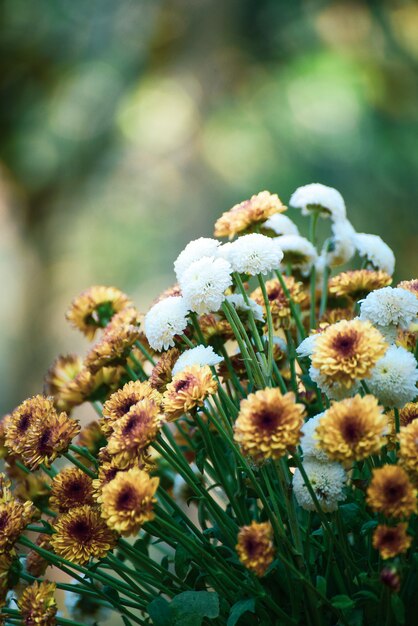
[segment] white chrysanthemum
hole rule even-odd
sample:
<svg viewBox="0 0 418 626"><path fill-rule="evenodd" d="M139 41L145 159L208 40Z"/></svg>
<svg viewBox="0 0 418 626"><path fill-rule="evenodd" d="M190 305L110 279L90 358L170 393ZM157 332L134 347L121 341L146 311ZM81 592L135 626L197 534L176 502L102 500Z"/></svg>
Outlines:
<svg viewBox="0 0 418 626"><path fill-rule="evenodd" d="M244 298L241 294L231 294L226 297L226 300L232 304L236 310L246 312L252 310L255 320L262 322L264 322L263 311L262 307L252 299L248 297L248 305Z"/></svg>
<svg viewBox="0 0 418 626"><path fill-rule="evenodd" d="M250 275L265 274L273 270L279 268L283 255L282 251L277 238L273 239L261 234L255 233L243 235L229 245L227 252L227 258L231 264L234 271Z"/></svg>
<svg viewBox="0 0 418 626"><path fill-rule="evenodd" d="M65 605L71 619L77 622L93 626L97 624L100 624L107 620L111 614L111 610L108 608L96 603L91 597L71 591L65 591ZM75 581L71 584L78 585L78 581Z"/></svg>
<svg viewBox="0 0 418 626"><path fill-rule="evenodd" d="M395 257L393 252L389 246L378 236L373 234L359 233L354 234L354 244L360 256L364 257L376 268L384 271L391 275L393 274L395 266Z"/></svg>
<svg viewBox="0 0 418 626"><path fill-rule="evenodd" d="M351 388L347 389L344 385L337 381L325 376L317 369L311 366L309 370L309 375L312 381L315 382L321 391L326 394L329 399L334 400L342 400L342 399L354 396L360 389L360 382L356 381Z"/></svg>
<svg viewBox="0 0 418 626"><path fill-rule="evenodd" d="M316 249L309 240L299 235L285 235L278 238L277 240L283 252L282 267L283 268L290 264L294 268L299 268L304 273L309 272L312 266L316 262L318 255Z"/></svg>
<svg viewBox="0 0 418 626"><path fill-rule="evenodd" d="M402 408L405 404L414 400L417 395L418 368L414 355L404 348L393 345L389 347L385 354L377 363L367 383L370 392L375 395L384 406Z"/></svg>
<svg viewBox="0 0 418 626"><path fill-rule="evenodd" d="M301 357L311 357L314 349L315 344L318 334L313 334L306 337L299 345L296 349L297 354Z"/></svg>
<svg viewBox="0 0 418 626"><path fill-rule="evenodd" d="M180 287L187 307L191 310L199 314L203 314L218 311L222 304L225 298L224 292L232 283L232 279L231 275L232 269L230 263L223 258L204 257L199 260L192 263L182 275L179 281Z"/></svg>
<svg viewBox="0 0 418 626"><path fill-rule="evenodd" d="M278 235L299 235L299 231L296 225L290 218L283 214L277 213L272 216L263 224L263 228L267 228L271 230Z"/></svg>
<svg viewBox="0 0 418 626"><path fill-rule="evenodd" d="M173 376L177 374L187 367L194 365L198 365L202 367L205 365L214 366L225 360L216 354L211 346L206 347L202 345L198 345L197 347L184 351L177 360L173 367L172 372Z"/></svg>
<svg viewBox="0 0 418 626"><path fill-rule="evenodd" d="M319 183L313 183L298 188L292 195L289 202L291 206L301 209L303 215L307 215L314 211L318 211L322 217L330 217L334 220L341 220L346 218L346 209L344 200L340 193L335 188L329 187Z"/></svg>
<svg viewBox="0 0 418 626"><path fill-rule="evenodd" d="M418 300L414 294L401 288L384 287L376 290L368 294L366 298L360 301L360 319L365 320L369 320L385 334L392 327L399 327L407 330L412 322L417 321L418 313Z"/></svg>
<svg viewBox="0 0 418 626"><path fill-rule="evenodd" d="M313 490L321 507L324 512L331 512L337 510L339 502L344 501L346 497L344 490L346 482L346 474L343 467L338 463L332 462L322 463L316 460L308 459L303 465ZM300 471L296 468L293 478L293 490L297 501L300 506L306 510L311 511L316 511L315 504L308 490Z"/></svg>
<svg viewBox="0 0 418 626"><path fill-rule="evenodd" d="M148 312L145 317L144 326L144 331L150 345L153 349L158 351L165 350L174 345L174 339L175 335L182 334L187 326L187 317L188 311L184 299L180 296L166 298L154 305Z"/></svg>
<svg viewBox="0 0 418 626"><path fill-rule="evenodd" d="M210 238L201 237L201 238L189 242L182 252L178 256L174 263L174 268L178 282L185 270L194 262L199 260L203 257L216 257L220 243L218 240Z"/></svg>
<svg viewBox="0 0 418 626"><path fill-rule="evenodd" d="M306 421L302 428L302 434L301 445L304 461L309 460L316 460L322 462L329 462L330 460L327 454L318 446L318 442L314 437L315 432L320 420L324 416L324 411Z"/></svg>
<svg viewBox="0 0 418 626"><path fill-rule="evenodd" d="M327 264L331 267L336 267L347 263L353 256L356 249L354 241L355 230L349 221L346 219L333 222L331 227L333 235L325 244L322 253L326 256Z"/></svg>

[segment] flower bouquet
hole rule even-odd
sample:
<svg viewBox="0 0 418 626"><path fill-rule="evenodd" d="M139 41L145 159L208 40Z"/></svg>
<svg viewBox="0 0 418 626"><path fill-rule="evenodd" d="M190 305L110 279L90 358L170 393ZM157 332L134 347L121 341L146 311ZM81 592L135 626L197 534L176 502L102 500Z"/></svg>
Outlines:
<svg viewBox="0 0 418 626"><path fill-rule="evenodd" d="M1 421L0 453L5 462L0 483L0 623L50 626L112 623L166 626L270 626L383 626L415 624L418 607L417 491L418 475L417 328L418 280L405 281L391 287L395 259L389 247L376 235L357 233L347 218L344 200L337 190L312 183L296 190L289 204L309 218L309 237L302 236L277 195L264 191L226 211L215 224L215 237L192 240L173 262L177 280L142 317L129 298L115 287L93 286L75 298L67 313L68 321L94 343L84 358L72 354L58 357L46 375L44 393L28 399ZM87 401L98 415L95 421L79 426L75 409ZM353 259L358 269L338 271Z"/></svg>

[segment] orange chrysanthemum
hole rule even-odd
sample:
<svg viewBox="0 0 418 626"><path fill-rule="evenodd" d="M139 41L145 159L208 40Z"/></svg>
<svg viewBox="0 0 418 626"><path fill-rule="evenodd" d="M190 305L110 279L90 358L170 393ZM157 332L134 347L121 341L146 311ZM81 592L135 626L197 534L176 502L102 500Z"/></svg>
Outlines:
<svg viewBox="0 0 418 626"><path fill-rule="evenodd" d="M97 329L105 327L111 320L114 315L125 308L133 305L128 297L118 289L113 287L99 286L92 286L74 299L66 315L67 320L76 328L77 328L90 340L94 339Z"/></svg>
<svg viewBox="0 0 418 626"><path fill-rule="evenodd" d="M401 523L396 526L378 525L373 534L373 547L379 551L382 558L387 560L407 551L412 542L412 537L407 534L407 523Z"/></svg>
<svg viewBox="0 0 418 626"><path fill-rule="evenodd" d="M345 296L355 300L363 298L370 292L390 285L392 281L392 276L381 270L376 271L365 269L342 272L331 278L328 283L329 293L338 297Z"/></svg>
<svg viewBox="0 0 418 626"><path fill-rule="evenodd" d="M328 378L333 382L338 382L347 388L351 388L357 380L369 377L372 369L376 363L384 354L388 346L380 332L372 326L371 322L356 319L349 321L344 320L326 328L323 332L319 333L314 346L312 357L312 366L320 371L321 375Z"/></svg>
<svg viewBox="0 0 418 626"><path fill-rule="evenodd" d="M202 367L198 365L193 365L186 368L173 377L172 381L167 387L166 391L163 396L163 406L165 414L168 420L174 420L195 407L202 406L205 400L208 396L216 393L218 386L217 382L213 377L210 368L206 365Z"/></svg>
<svg viewBox="0 0 418 626"><path fill-rule="evenodd" d="M81 507L75 508L60 516L54 525L55 532L51 538L51 544L56 554L74 563L82 565L86 563L92 558L102 558L115 546L117 537L109 528L101 517L98 510L88 505L84 505Z"/></svg>
<svg viewBox="0 0 418 626"><path fill-rule="evenodd" d="M125 364L135 342L139 339L140 335L139 327L132 325L120 325L114 327L110 326L104 332L101 338L91 349L86 356L85 361L86 366L93 374L102 368L108 366L116 366Z"/></svg>
<svg viewBox="0 0 418 626"><path fill-rule="evenodd" d="M242 527L238 534L238 541L236 548L239 559L246 568L253 572L259 577L263 576L274 559L275 551L272 539L273 535L272 527L269 522L259 523L253 521L251 525Z"/></svg>
<svg viewBox="0 0 418 626"><path fill-rule="evenodd" d="M92 479L81 470L75 467L70 467L62 470L55 476L52 482L50 495L49 505L52 510L62 513L85 504L94 504Z"/></svg>
<svg viewBox="0 0 418 626"><path fill-rule="evenodd" d="M57 584L46 581L36 582L25 588L17 603L22 615L24 622L27 626L55 626L56 623L57 605L54 595Z"/></svg>
<svg viewBox="0 0 418 626"><path fill-rule="evenodd" d="M29 432L35 423L47 420L51 414L56 415L52 398L47 398L41 395L38 395L26 400L15 409L7 421L5 432L5 445L13 454L20 455L24 448L27 438Z"/></svg>
<svg viewBox="0 0 418 626"><path fill-rule="evenodd" d="M417 510L417 491L411 483L406 472L402 467L395 465L383 465L385 466L373 470L372 479L367 491L367 504L376 512L382 513L387 517L399 518L408 517Z"/></svg>
<svg viewBox="0 0 418 626"><path fill-rule="evenodd" d="M37 469L43 462L48 468L56 458L67 451L72 440L78 433L80 429L79 423L75 420L71 419L65 412L58 414L54 409L43 419L37 419L28 430L21 456L22 459L26 466L33 470Z"/></svg>
<svg viewBox="0 0 418 626"><path fill-rule="evenodd" d="M161 393L165 392L167 385L172 381L172 370L175 363L180 355L180 351L176 348L172 348L161 354L161 357L153 368L149 380L150 385L155 389Z"/></svg>
<svg viewBox="0 0 418 626"><path fill-rule="evenodd" d="M334 403L323 415L316 430L316 437L319 445L331 459L345 463L349 463L355 460L360 460L380 451L385 442L384 435L387 423L387 419L378 403L377 399L370 394L363 397L357 395L352 398L348 398Z"/></svg>
<svg viewBox="0 0 418 626"><path fill-rule="evenodd" d="M154 516L153 506L156 500L154 496L159 484L159 478L150 476L145 472L135 467L127 471L119 472L112 481L102 487L102 515L111 529L125 536L136 534L145 522L152 520Z"/></svg>
<svg viewBox="0 0 418 626"><path fill-rule="evenodd" d="M242 202L234 206L226 212L216 221L214 233L215 237L227 237L231 239L239 232L247 231L253 226L265 221L274 214L287 210L276 194L271 194L267 191L263 191Z"/></svg>
<svg viewBox="0 0 418 626"><path fill-rule="evenodd" d="M112 395L106 402L103 407L103 419L100 424L103 431L107 436L111 434L113 430L113 424L128 413L132 406L147 398L154 401L158 405L162 405L162 395L150 385L148 381L143 382L139 381L130 381Z"/></svg>
<svg viewBox="0 0 418 626"><path fill-rule="evenodd" d="M290 447L297 445L301 436L301 431L304 421L304 405L295 403L295 395L291 392L283 395L278 388L267 388L251 394L241 402L239 414L234 427L234 439L239 444L243 451L257 461L262 461L269 458L277 459L282 457Z"/></svg>

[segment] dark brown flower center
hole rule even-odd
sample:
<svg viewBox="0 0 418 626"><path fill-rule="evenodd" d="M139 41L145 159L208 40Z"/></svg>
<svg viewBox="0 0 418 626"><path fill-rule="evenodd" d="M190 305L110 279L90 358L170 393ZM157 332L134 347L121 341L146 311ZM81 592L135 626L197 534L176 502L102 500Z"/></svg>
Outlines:
<svg viewBox="0 0 418 626"><path fill-rule="evenodd" d="M340 354L343 358L349 358L355 355L358 341L358 336L356 332L352 332L348 333L338 333L333 342L332 346L334 350Z"/></svg>
<svg viewBox="0 0 418 626"><path fill-rule="evenodd" d="M176 392L178 393L179 391L186 390L190 386L191 382L191 380L189 379L185 379L177 381L174 386Z"/></svg>
<svg viewBox="0 0 418 626"><path fill-rule="evenodd" d="M251 536L250 536L245 539L245 550L247 554L249 557L253 557L257 555L260 550L260 544L256 539L255 537Z"/></svg>
<svg viewBox="0 0 418 626"><path fill-rule="evenodd" d="M81 543L87 542L91 540L92 536L92 528L88 521L84 519L73 520L68 529L70 535L75 539Z"/></svg>
<svg viewBox="0 0 418 626"><path fill-rule="evenodd" d="M31 415L29 412L24 412L20 417L19 421L17 425L17 431L22 434L25 433L29 426L30 425L30 421Z"/></svg>
<svg viewBox="0 0 418 626"><path fill-rule="evenodd" d="M53 449L52 434L52 429L45 429L40 435L38 439L37 447L40 454L48 454Z"/></svg>
<svg viewBox="0 0 418 626"><path fill-rule="evenodd" d="M342 426L342 433L345 440L348 443L354 444L361 440L364 435L364 430L362 425L356 417L352 416L347 416Z"/></svg>
<svg viewBox="0 0 418 626"><path fill-rule="evenodd" d="M117 416L120 417L124 416L130 409L133 406L139 401L138 397L137 397L133 394L121 400L121 401L114 411Z"/></svg>
<svg viewBox="0 0 418 626"><path fill-rule="evenodd" d="M394 503L400 500L405 494L405 485L401 483L397 482L391 482L385 486L385 494L386 498L389 503Z"/></svg>
<svg viewBox="0 0 418 626"><path fill-rule="evenodd" d="M138 495L134 488L130 485L126 485L120 492L118 495L116 503L116 508L120 510L131 510L135 508L137 504L138 499Z"/></svg>
<svg viewBox="0 0 418 626"><path fill-rule="evenodd" d="M280 410L274 410L271 408L265 408L258 412L254 416L254 421L256 426L261 429L267 431L274 431L277 427L279 423L281 418L281 414Z"/></svg>

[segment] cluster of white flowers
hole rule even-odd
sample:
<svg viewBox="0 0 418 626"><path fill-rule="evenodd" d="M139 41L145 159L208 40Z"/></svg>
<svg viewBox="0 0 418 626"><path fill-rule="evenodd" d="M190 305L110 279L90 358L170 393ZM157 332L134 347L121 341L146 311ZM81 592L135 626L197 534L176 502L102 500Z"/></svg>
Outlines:
<svg viewBox="0 0 418 626"><path fill-rule="evenodd" d="M226 301L233 305L237 311L247 312L251 310L253 314L256 321L264 322L263 310L261 306L252 299L248 297L248 304L244 299L243 295L239 294L231 294L226 297Z"/></svg>
<svg viewBox="0 0 418 626"><path fill-rule="evenodd" d="M294 207L302 210L302 215L308 215L314 211L318 211L322 217L330 217L334 220L338 220L345 219L346 215L346 209L344 200L341 194L335 189L319 183L313 183L299 187L292 195L290 199L289 204Z"/></svg>
<svg viewBox="0 0 418 626"><path fill-rule="evenodd" d="M219 310L225 298L225 291L232 283L232 279L231 275L232 269L230 264L224 258L204 257L192 263L182 274L179 283L185 303L189 310L201 314L213 312Z"/></svg>
<svg viewBox="0 0 418 626"><path fill-rule="evenodd" d="M264 224L264 228L271 230L278 236L287 235L299 235L299 231L296 225L290 218L285 215L281 213L277 213L270 217Z"/></svg>
<svg viewBox="0 0 418 626"><path fill-rule="evenodd" d="M372 371L371 377L367 382L368 388L379 400L384 406L401 408L407 403L413 401L417 395L418 370L416 360L413 354L402 347L393 345L388 348L385 354L377 363L375 367Z"/></svg>
<svg viewBox="0 0 418 626"><path fill-rule="evenodd" d="M318 502L324 512L330 512L335 511L338 507L339 502L343 501L346 497L344 490L346 482L346 474L343 468L339 463L332 462L324 463L310 458L302 463ZM311 496L300 471L296 468L293 478L293 488L296 499L299 505L306 510L311 511L315 511L316 509L314 501Z"/></svg>
<svg viewBox="0 0 418 626"><path fill-rule="evenodd" d="M201 238L189 242L182 252L178 256L174 263L174 268L177 279L179 282L185 270L189 268L192 263L199 260L204 257L214 257L218 256L218 249L220 245L220 241L210 238L201 237Z"/></svg>
<svg viewBox="0 0 418 626"><path fill-rule="evenodd" d="M359 233L354 234L354 243L358 252L361 257L364 257L376 268L384 271L391 275L393 274L395 266L395 257L393 252L389 246L378 236L373 234Z"/></svg>
<svg viewBox="0 0 418 626"><path fill-rule="evenodd" d="M179 334L183 333L187 326L188 322L187 318L188 310L183 298L179 296L172 296L164 299L152 306L145 317L145 334L150 345L154 350L158 351L165 350L174 345L174 337Z"/></svg>
<svg viewBox="0 0 418 626"><path fill-rule="evenodd" d="M355 395L360 390L360 381L356 381L351 388L348 388L339 381L325 376L317 369L311 365L309 371L309 375L313 382L315 382L321 391L326 394L327 397L332 400L341 400Z"/></svg>
<svg viewBox="0 0 418 626"><path fill-rule="evenodd" d="M408 329L410 325L418 320L418 299L413 293L401 288L384 287L371 292L365 299L361 301L360 310L360 319L371 321L382 333L387 339L395 339L397 328Z"/></svg>
<svg viewBox="0 0 418 626"><path fill-rule="evenodd" d="M311 418L306 421L302 428L302 436L301 445L304 461L310 459L322 462L329 462L329 456L319 447L315 435L316 429L320 420L324 414L323 412Z"/></svg>
<svg viewBox="0 0 418 626"><path fill-rule="evenodd" d="M202 345L198 345L197 347L184 351L177 360L172 369L172 374L176 375L187 367L194 365L205 366L203 365L214 366L225 360L223 358L216 354L211 346L206 347Z"/></svg>
<svg viewBox="0 0 418 626"><path fill-rule="evenodd" d="M283 253L277 238L273 239L261 234L256 233L240 236L235 242L224 245L221 252L230 263L234 272L244 273L253 276L260 274L265 274L273 270L278 268L283 257Z"/></svg>
<svg viewBox="0 0 418 626"><path fill-rule="evenodd" d="M301 357L311 357L314 350L315 344L318 334L313 334L306 337L299 345L296 349L297 354Z"/></svg>

